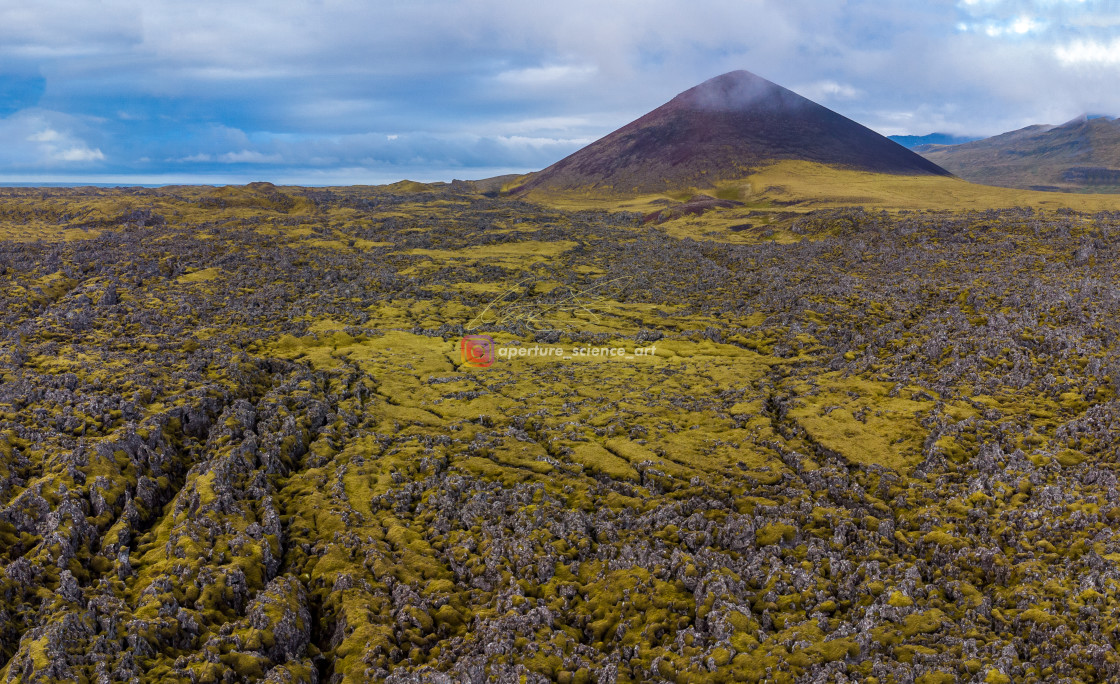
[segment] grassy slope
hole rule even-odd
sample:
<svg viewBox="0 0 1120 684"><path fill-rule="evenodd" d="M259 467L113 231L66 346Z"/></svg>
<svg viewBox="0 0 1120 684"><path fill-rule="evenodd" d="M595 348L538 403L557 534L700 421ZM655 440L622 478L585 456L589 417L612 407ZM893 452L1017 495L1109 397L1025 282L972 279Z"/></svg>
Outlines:
<svg viewBox="0 0 1120 684"><path fill-rule="evenodd" d="M742 202L742 206L710 211L701 216L687 216L663 222L662 228L675 237L713 239L731 243L750 243L763 233L780 241L797 238L785 230L798 217L817 210L859 206L872 210L898 211L948 211L1000 209L1027 207L1050 210L1105 211L1120 209L1120 198L1110 194L1077 194L1034 191L982 185L955 178L877 174L838 168L808 162L782 161L771 165L741 180L720 182L716 186L687 188L676 192L636 196L570 192L561 194L530 192L527 199L570 211L589 209L636 212L646 215L685 201L696 193ZM518 187L523 178L506 187Z"/></svg>
<svg viewBox="0 0 1120 684"><path fill-rule="evenodd" d="M739 181L722 182L713 187L688 188L672 194L659 194L636 197L569 193L562 195L530 193L528 199L571 210L589 208L617 210L650 211L662 205L656 204L659 200L681 201L696 193L706 193L717 197L746 201L750 209L767 208L800 211L822 208L860 205L870 208L893 210L975 210L1029 206L1052 209L1067 208L1083 211L1109 210L1120 207L1120 200L1112 195L1070 195L981 185L954 178L934 176L909 176L878 174L842 169L808 162L784 161L769 166Z"/></svg>

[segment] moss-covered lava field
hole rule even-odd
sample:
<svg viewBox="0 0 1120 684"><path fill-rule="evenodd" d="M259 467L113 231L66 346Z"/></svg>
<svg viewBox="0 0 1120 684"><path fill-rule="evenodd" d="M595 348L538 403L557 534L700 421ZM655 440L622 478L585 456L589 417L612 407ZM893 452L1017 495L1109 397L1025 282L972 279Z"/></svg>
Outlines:
<svg viewBox="0 0 1120 684"><path fill-rule="evenodd" d="M1120 465L1120 213L1022 209L958 212L796 208L704 233L694 217L644 225L639 214L563 210L475 192L471 185L303 189L256 184L241 188L10 189L0 192L0 677L5 682L956 682L1088 682L1120 679ZM495 358L488 369L464 364L459 341L466 335L490 335Z"/></svg>

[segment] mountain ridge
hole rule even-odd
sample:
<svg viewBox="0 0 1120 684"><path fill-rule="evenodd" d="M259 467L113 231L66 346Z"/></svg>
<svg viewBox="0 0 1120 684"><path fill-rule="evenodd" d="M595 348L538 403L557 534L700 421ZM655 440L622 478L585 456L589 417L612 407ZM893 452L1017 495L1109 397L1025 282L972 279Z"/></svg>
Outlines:
<svg viewBox="0 0 1120 684"><path fill-rule="evenodd" d="M1037 124L976 141L955 145L929 145L917 147L913 150L966 180L982 184L1013 188L1073 192L1101 192L1120 193L1120 122L1109 117L1083 115L1059 125Z"/></svg>

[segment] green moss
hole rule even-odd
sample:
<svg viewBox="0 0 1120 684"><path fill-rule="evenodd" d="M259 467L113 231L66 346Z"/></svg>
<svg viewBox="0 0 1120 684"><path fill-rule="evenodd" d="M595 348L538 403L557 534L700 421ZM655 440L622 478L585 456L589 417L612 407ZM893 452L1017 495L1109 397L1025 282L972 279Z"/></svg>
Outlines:
<svg viewBox="0 0 1120 684"><path fill-rule="evenodd" d="M779 543L784 541L789 542L793 540L796 534L797 529L790 525L781 523L772 523L759 528L756 532L756 542L761 546L765 546Z"/></svg>
<svg viewBox="0 0 1120 684"><path fill-rule="evenodd" d="M904 620L902 631L903 636L907 638L920 634L927 634L939 631L945 622L946 618L943 612L937 609L933 609L922 613L917 613L906 616Z"/></svg>
<svg viewBox="0 0 1120 684"><path fill-rule="evenodd" d="M1019 617L1024 620L1050 626L1054 626L1061 624L1062 620L1058 617L1040 609L1036 608L1030 608L1019 613Z"/></svg>
<svg viewBox="0 0 1120 684"><path fill-rule="evenodd" d="M1081 452L1075 451L1071 449L1065 449L1057 454L1056 459L1061 465L1069 467L1078 465L1085 461L1087 457L1087 455Z"/></svg>
<svg viewBox="0 0 1120 684"><path fill-rule="evenodd" d="M895 607L901 607L903 608L912 606L914 601L901 592L895 590L888 599L888 604Z"/></svg>

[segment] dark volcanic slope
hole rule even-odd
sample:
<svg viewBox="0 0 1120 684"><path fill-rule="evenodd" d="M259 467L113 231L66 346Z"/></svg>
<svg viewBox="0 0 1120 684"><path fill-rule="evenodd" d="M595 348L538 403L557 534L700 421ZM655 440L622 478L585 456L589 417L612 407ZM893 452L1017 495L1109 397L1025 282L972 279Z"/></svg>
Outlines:
<svg viewBox="0 0 1120 684"><path fill-rule="evenodd" d="M863 126L778 85L745 71L735 71L709 80L680 94L668 103L534 175L523 189L552 190L607 190L621 193L652 192L708 185L717 180L742 177L763 164L779 160L803 160L891 174L949 174L927 160Z"/></svg>
<svg viewBox="0 0 1120 684"><path fill-rule="evenodd" d="M1081 117L1060 126L1036 125L970 143L948 146L932 145L915 148L922 155L967 180L997 186L1042 190L1120 192L1120 121L1102 118Z"/></svg>

